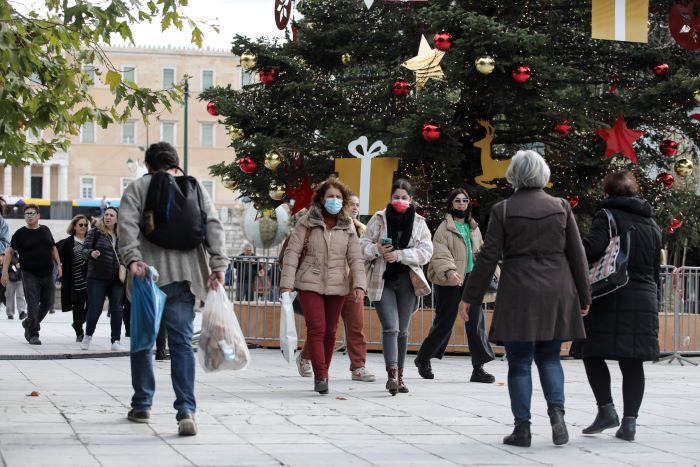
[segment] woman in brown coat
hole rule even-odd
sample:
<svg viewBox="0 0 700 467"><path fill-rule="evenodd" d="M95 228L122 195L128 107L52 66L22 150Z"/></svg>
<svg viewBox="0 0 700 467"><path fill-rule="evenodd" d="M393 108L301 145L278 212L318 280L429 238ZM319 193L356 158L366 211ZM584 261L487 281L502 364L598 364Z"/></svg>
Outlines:
<svg viewBox="0 0 700 467"><path fill-rule="evenodd" d="M333 177L316 187L309 213L298 222L291 235L284 256L280 289L280 293L290 292L292 288L298 290L307 328L308 347L315 378L314 390L322 394L328 394L328 370L334 349L340 313L349 291L346 262L350 268L354 281L355 301L363 302L366 286L363 259L354 225L343 209L349 201L350 193L346 186Z"/></svg>
<svg viewBox="0 0 700 467"><path fill-rule="evenodd" d="M547 402L554 444L558 445L568 443L568 435L564 419L564 375L560 360L561 341L583 338L585 334L582 319L587 313L591 302L587 262L576 222L567 201L547 195L542 189L548 184L550 170L543 158L534 151L517 151L505 176L516 191L511 197L493 206L486 238L474 268L468 279L460 305L460 314L466 322L469 318L468 312L471 306L479 306L491 280L498 261L504 257L490 335L491 342L504 342L508 359L508 386L515 423L514 433L504 439L504 444L529 447L531 442L530 425L530 409L532 390L531 369L533 358L537 366L543 391Z"/></svg>

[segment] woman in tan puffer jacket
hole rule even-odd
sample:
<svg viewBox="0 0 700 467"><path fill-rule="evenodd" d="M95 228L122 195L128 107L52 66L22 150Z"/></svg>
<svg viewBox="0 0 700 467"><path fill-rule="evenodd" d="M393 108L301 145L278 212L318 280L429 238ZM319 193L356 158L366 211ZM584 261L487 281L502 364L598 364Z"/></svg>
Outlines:
<svg viewBox="0 0 700 467"><path fill-rule="evenodd" d="M468 193L465 189L459 188L452 191L448 198L446 219L439 226L433 238L434 252L428 267L428 277L434 285L435 317L431 328L422 345L414 361L421 376L427 379L434 379L430 361L431 357L442 359L453 329L464 284L473 266L475 258L483 242L478 225L471 216L471 206ZM471 382L493 383L496 378L483 370L483 365L495 358L488 340L483 314L481 307L471 307L469 321L465 323L466 336L473 367Z"/></svg>
<svg viewBox="0 0 700 467"><path fill-rule="evenodd" d="M307 328L308 346L315 378L314 390L322 394L328 394L328 370L334 349L339 317L345 298L349 292L346 262L353 276L355 300L363 302L366 288L364 264L355 227L343 208L349 201L350 193L346 186L333 177L316 187L309 213L298 222L292 233L284 254L280 293L290 292L293 287L298 292Z"/></svg>

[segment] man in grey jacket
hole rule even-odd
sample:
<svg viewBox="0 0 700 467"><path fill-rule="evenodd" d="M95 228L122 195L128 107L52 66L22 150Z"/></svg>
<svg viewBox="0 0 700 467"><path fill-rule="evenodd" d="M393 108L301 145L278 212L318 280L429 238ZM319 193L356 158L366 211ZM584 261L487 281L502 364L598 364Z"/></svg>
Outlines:
<svg viewBox="0 0 700 467"><path fill-rule="evenodd" d="M178 250L162 248L149 241L140 232L143 211L152 174L161 169L177 175L179 160L176 150L170 144L162 142L151 145L146 152L145 161L149 173L131 183L125 190L121 200L119 230L119 252L124 263L128 265L131 275L140 278L146 277L149 266L154 266L159 272L159 287L167 295L162 318L167 331L171 357L171 378L176 397L174 406L177 411L178 434L182 436L195 435L197 431L194 415L196 408L194 393L195 361L192 345L195 300L204 300L208 288L215 288L224 282L224 277L229 261L225 253L223 226L206 191L201 189L207 216L205 241L192 250ZM132 383L134 394L127 418L133 422L148 423L155 387L151 349L131 354Z"/></svg>

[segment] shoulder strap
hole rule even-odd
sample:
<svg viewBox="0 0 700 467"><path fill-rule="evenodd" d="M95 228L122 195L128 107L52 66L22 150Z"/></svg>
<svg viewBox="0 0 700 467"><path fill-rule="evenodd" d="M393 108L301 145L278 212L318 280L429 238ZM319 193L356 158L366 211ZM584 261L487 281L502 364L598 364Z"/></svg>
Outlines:
<svg viewBox="0 0 700 467"><path fill-rule="evenodd" d="M91 250L95 250L95 248L97 241L99 233L99 229L95 228L93 228L93 239L92 243Z"/></svg>
<svg viewBox="0 0 700 467"><path fill-rule="evenodd" d="M503 203L503 222L505 223L506 218L507 214L507 199L505 199Z"/></svg>
<svg viewBox="0 0 700 467"><path fill-rule="evenodd" d="M605 209L603 209L603 211L606 215L608 220L609 228L609 234L610 238L612 238L618 235L618 233L616 223L613 215L609 210Z"/></svg>

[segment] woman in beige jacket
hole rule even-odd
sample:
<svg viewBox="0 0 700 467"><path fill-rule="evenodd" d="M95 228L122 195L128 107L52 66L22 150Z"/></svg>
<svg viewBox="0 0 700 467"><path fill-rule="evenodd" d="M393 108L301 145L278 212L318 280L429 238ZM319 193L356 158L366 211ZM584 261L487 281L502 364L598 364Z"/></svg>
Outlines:
<svg viewBox="0 0 700 467"><path fill-rule="evenodd" d="M334 349L340 313L349 290L346 262L352 272L355 300L360 302L364 300L366 285L363 259L354 225L343 209L349 201L350 193L346 186L333 177L316 187L309 213L298 222L292 233L287 247L284 253L280 293L288 293L293 288L299 291L299 298L304 314L307 330L308 347L315 378L314 390L322 394L328 394L328 370Z"/></svg>
<svg viewBox="0 0 700 467"><path fill-rule="evenodd" d="M422 378L431 379L435 378L430 363L431 358L442 358L449 341L457 317L458 307L466 279L473 267L474 260L483 242L478 225L472 218L470 198L467 191L461 187L452 191L448 198L445 219L438 228L433 238L434 252L428 267L428 278L434 285L435 316L432 326L421 347L414 361ZM483 365L495 358L488 340L483 313L480 307L471 307L469 321L464 324L473 368L470 382L493 383L496 378L483 370Z"/></svg>

